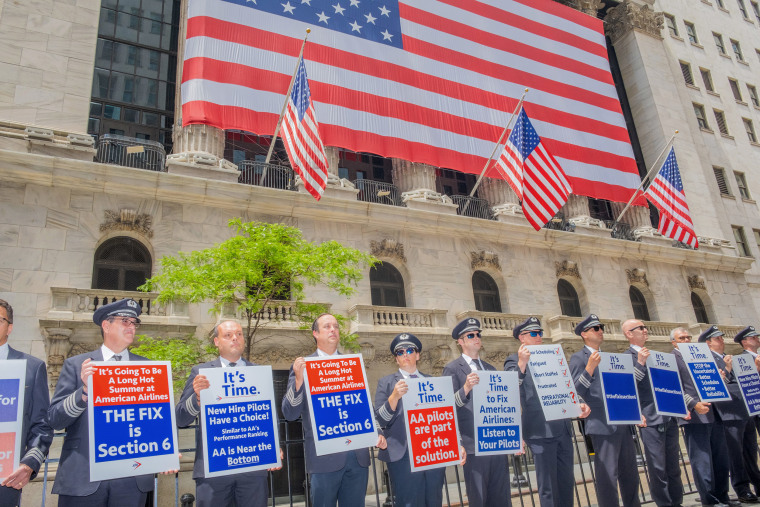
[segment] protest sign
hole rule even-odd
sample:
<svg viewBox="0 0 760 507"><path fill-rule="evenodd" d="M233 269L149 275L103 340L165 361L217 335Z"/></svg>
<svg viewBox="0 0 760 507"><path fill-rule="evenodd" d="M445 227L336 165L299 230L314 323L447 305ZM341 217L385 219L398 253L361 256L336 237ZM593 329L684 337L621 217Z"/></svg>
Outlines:
<svg viewBox="0 0 760 507"><path fill-rule="evenodd" d="M598 368L601 378L603 395L608 424L641 424L642 420L638 398L637 388L634 375L634 368L631 355L601 352L601 361Z"/></svg>
<svg viewBox="0 0 760 507"><path fill-rule="evenodd" d="M730 395L726 386L718 369L711 351L706 343L678 343L677 346L688 369L701 401L705 402L722 401L727 401L731 399Z"/></svg>
<svg viewBox="0 0 760 507"><path fill-rule="evenodd" d="M568 364L561 345L532 345L527 347L530 354L528 367L534 383L538 397L541 403L544 416L547 421L568 418L580 417L581 412L575 385L570 372Z"/></svg>
<svg viewBox="0 0 760 507"><path fill-rule="evenodd" d="M213 477L267 469L280 466L278 425L275 413L274 393L271 366L246 366L234 368L203 368L197 373L208 378L210 387L200 392L203 436L204 468L205 477Z"/></svg>
<svg viewBox="0 0 760 507"><path fill-rule="evenodd" d="M338 355L327 357L307 357L304 377L317 456L370 447L376 445L378 436L375 424L373 407L369 401L370 397L362 355Z"/></svg>
<svg viewBox="0 0 760 507"><path fill-rule="evenodd" d="M733 371L741 390L745 405L750 416L754 416L760 414L760 376L754 362L754 358L748 354L740 354L733 356Z"/></svg>
<svg viewBox="0 0 760 507"><path fill-rule="evenodd" d="M661 415L680 417L685 417L688 411L683 396L683 390L674 354L655 351L651 351L646 364L655 403L656 412Z"/></svg>
<svg viewBox="0 0 760 507"><path fill-rule="evenodd" d="M521 412L518 376L517 372L499 372L482 370L478 372L480 382L473 387L472 393L475 435L475 455L515 454L522 450Z"/></svg>
<svg viewBox="0 0 760 507"><path fill-rule="evenodd" d="M0 373L0 481L4 480L18 468L21 457L23 415L26 373L26 359L20 360L7 360L2 362L3 367Z"/></svg>
<svg viewBox="0 0 760 507"><path fill-rule="evenodd" d="M90 462L90 480L95 481L150 474L179 469L179 462L174 407L171 366L169 362L136 361L132 362L109 362L99 361L93 363L96 372L88 379L89 454Z"/></svg>
<svg viewBox="0 0 760 507"><path fill-rule="evenodd" d="M402 396L409 454L412 471L427 470L460 463L457 423L452 378L447 376L441 377L407 378L408 392Z"/></svg>

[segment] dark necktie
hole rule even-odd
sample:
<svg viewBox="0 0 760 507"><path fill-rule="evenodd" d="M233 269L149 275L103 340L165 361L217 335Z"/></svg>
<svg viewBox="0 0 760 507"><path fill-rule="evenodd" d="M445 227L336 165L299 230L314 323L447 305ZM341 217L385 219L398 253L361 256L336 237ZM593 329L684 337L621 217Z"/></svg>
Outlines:
<svg viewBox="0 0 760 507"><path fill-rule="evenodd" d="M410 378L418 378L418 375L414 374L412 374L411 373Z"/></svg>
<svg viewBox="0 0 760 507"><path fill-rule="evenodd" d="M234 367L238 364L235 362L230 362L229 365L229 367Z"/></svg>
<svg viewBox="0 0 760 507"><path fill-rule="evenodd" d="M479 360L473 360L473 365L474 365L476 370L481 370L483 369L481 365Z"/></svg>
<svg viewBox="0 0 760 507"><path fill-rule="evenodd" d="M114 361L121 361L122 359L123 358L119 355L115 355L109 360Z"/></svg>

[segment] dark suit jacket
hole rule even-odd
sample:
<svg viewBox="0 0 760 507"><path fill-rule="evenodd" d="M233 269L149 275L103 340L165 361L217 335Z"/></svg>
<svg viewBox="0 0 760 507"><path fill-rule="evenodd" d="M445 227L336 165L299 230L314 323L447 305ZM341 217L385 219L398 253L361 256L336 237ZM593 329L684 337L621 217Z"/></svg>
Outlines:
<svg viewBox="0 0 760 507"><path fill-rule="evenodd" d="M457 410L457 416L462 444L468 455L474 456L475 449L474 436L474 421L472 397L472 392L465 396L463 387L467 376L473 371L468 362L460 355L457 359L453 360L444 367L442 375L452 377L455 394L455 399ZM495 371L495 367L481 359L479 359L485 371Z"/></svg>
<svg viewBox="0 0 760 507"><path fill-rule="evenodd" d="M571 374L574 380L578 394L591 409L590 415L585 419L585 433L591 435L611 435L619 431L627 431L627 425L608 425L601 383L601 377L597 366L592 375L588 375L585 369L591 353L585 345L580 350L571 356L570 363Z"/></svg>
<svg viewBox="0 0 760 507"><path fill-rule="evenodd" d="M683 386L686 405L691 414L691 418L688 420L681 418L677 419L680 426L688 424L710 424L715 422L714 405L710 407L710 409L705 415L699 414L693 410L695 404L701 400L688 368L679 349L675 348L673 353L675 354L680 378Z"/></svg>
<svg viewBox="0 0 760 507"><path fill-rule="evenodd" d="M744 421L748 420L749 416L744 403L740 388L732 369L730 372L726 371L726 379L725 382L731 397L730 401L716 402L712 404L722 421ZM726 365L724 359L718 354L713 351L713 355L719 370L726 370Z"/></svg>
<svg viewBox="0 0 760 507"><path fill-rule="evenodd" d="M407 451L406 423L404 418L403 401L399 400L395 411L391 409L388 399L392 393L397 382L403 378L402 374L398 371L393 374L384 377L379 380L375 395L374 405L375 409L375 418L387 441L387 449L380 449L377 457L384 462L394 462L400 460ZM430 376L420 373L421 378Z"/></svg>
<svg viewBox="0 0 760 507"><path fill-rule="evenodd" d="M517 371L520 382L520 395L522 411L522 427L524 439L551 438L571 434L570 419L546 421L541 403L535 387L534 381L530 372L530 365L526 366L525 374L521 372L518 365L518 354L514 353L505 360L504 371Z"/></svg>
<svg viewBox="0 0 760 507"><path fill-rule="evenodd" d="M209 368L222 368L221 359L217 358L216 359L193 367L182 393L180 399L176 405L175 412L177 425L181 428L190 426L197 419L199 423L195 430L195 436L196 448L193 472L193 479L205 478L203 462L204 455L203 451L202 428L203 417L199 417L200 411L200 406L197 400L193 386L193 381L198 374L200 369ZM247 472L243 475L266 475L267 471L257 471L255 472ZM255 366L256 364L245 360L241 358L240 362L247 366ZM274 421L275 425L279 423Z"/></svg>
<svg viewBox="0 0 760 507"><path fill-rule="evenodd" d="M646 420L647 426L653 426L663 424L672 419L668 416L663 416L657 413L653 390L646 366L638 364L638 352L631 346L627 352L631 354L633 363L637 371L636 376L637 386L640 408Z"/></svg>
<svg viewBox="0 0 760 507"><path fill-rule="evenodd" d="M16 350L9 346L7 359L12 360L26 359L22 437L21 456L20 463L25 464L33 470L31 477L34 478L48 453L49 448L53 439L53 430L49 425L47 416L49 405L49 396L46 367L44 362L39 359Z"/></svg>
<svg viewBox="0 0 760 507"><path fill-rule="evenodd" d="M66 430L58 469L52 493L73 496L86 496L96 492L101 481L90 482L88 417L87 402L81 400L83 386L80 373L82 364L88 358L98 362L104 360L100 347L94 351L65 359L48 414L50 425L57 430ZM138 487L143 493L153 490L153 474L134 477ZM129 361L144 361L148 359L129 352Z"/></svg>
<svg viewBox="0 0 760 507"><path fill-rule="evenodd" d="M301 417L305 441L304 446L307 471L309 474L318 473L327 473L341 470L345 465L346 456L348 452L354 452L360 466L368 468L370 463L368 449L363 449L318 456L316 452L314 437L312 429L311 417L306 398L305 381L297 392L295 386L296 381L294 371L291 365L287 389L282 404L282 412L287 421L293 421ZM316 351L308 357L318 357Z"/></svg>

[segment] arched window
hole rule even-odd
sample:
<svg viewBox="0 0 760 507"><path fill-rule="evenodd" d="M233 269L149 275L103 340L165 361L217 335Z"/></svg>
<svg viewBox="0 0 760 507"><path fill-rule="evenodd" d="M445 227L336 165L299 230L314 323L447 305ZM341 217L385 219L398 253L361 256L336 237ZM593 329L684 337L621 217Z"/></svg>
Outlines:
<svg viewBox="0 0 760 507"><path fill-rule="evenodd" d="M639 320L646 321L651 321L646 301L641 291L637 288L633 286L630 286L629 291L629 295L633 309L634 317Z"/></svg>
<svg viewBox="0 0 760 507"><path fill-rule="evenodd" d="M502 311L498 287L492 277L483 271L474 271L472 278L472 283L475 305L476 310L484 312L500 312Z"/></svg>
<svg viewBox="0 0 760 507"><path fill-rule="evenodd" d="M696 319L698 323L710 323L707 313L706 308L701 298L693 291L691 294L691 300L693 308L695 313Z"/></svg>
<svg viewBox="0 0 760 507"><path fill-rule="evenodd" d="M95 251L92 288L99 289L134 291L151 276L152 262L150 254L146 248L139 242L129 237L118 237L106 241Z"/></svg>
<svg viewBox="0 0 760 507"><path fill-rule="evenodd" d="M559 279L557 286L557 290L560 302L561 310L562 315L574 317L581 317L582 315L579 299L576 291L572 284L563 279Z"/></svg>
<svg viewBox="0 0 760 507"><path fill-rule="evenodd" d="M372 305L379 306L384 306L405 307L406 305L403 278L398 270L391 264L385 262L375 267L370 270L370 281Z"/></svg>

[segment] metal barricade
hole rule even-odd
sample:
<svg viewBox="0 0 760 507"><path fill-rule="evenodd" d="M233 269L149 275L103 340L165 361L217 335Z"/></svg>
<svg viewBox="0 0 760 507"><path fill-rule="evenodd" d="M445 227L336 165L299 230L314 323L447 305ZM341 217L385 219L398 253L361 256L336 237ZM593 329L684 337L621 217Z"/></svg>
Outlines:
<svg viewBox="0 0 760 507"><path fill-rule="evenodd" d="M98 139L96 159L98 162L148 170L153 171L164 172L166 155L163 145L155 141L144 140L113 134L104 134Z"/></svg>
<svg viewBox="0 0 760 507"><path fill-rule="evenodd" d="M239 174L238 183L279 189L296 191L297 187L295 183L296 179L295 173L290 167L250 160L243 160L238 164Z"/></svg>
<svg viewBox="0 0 760 507"><path fill-rule="evenodd" d="M405 205L402 199L399 191L397 187L390 183L365 179L358 179L352 182L359 191L357 198L361 201L375 203L404 207Z"/></svg>
<svg viewBox="0 0 760 507"><path fill-rule="evenodd" d="M458 206L457 211L458 215L484 219L489 220L495 220L490 203L485 199L463 195L451 195L452 202Z"/></svg>

